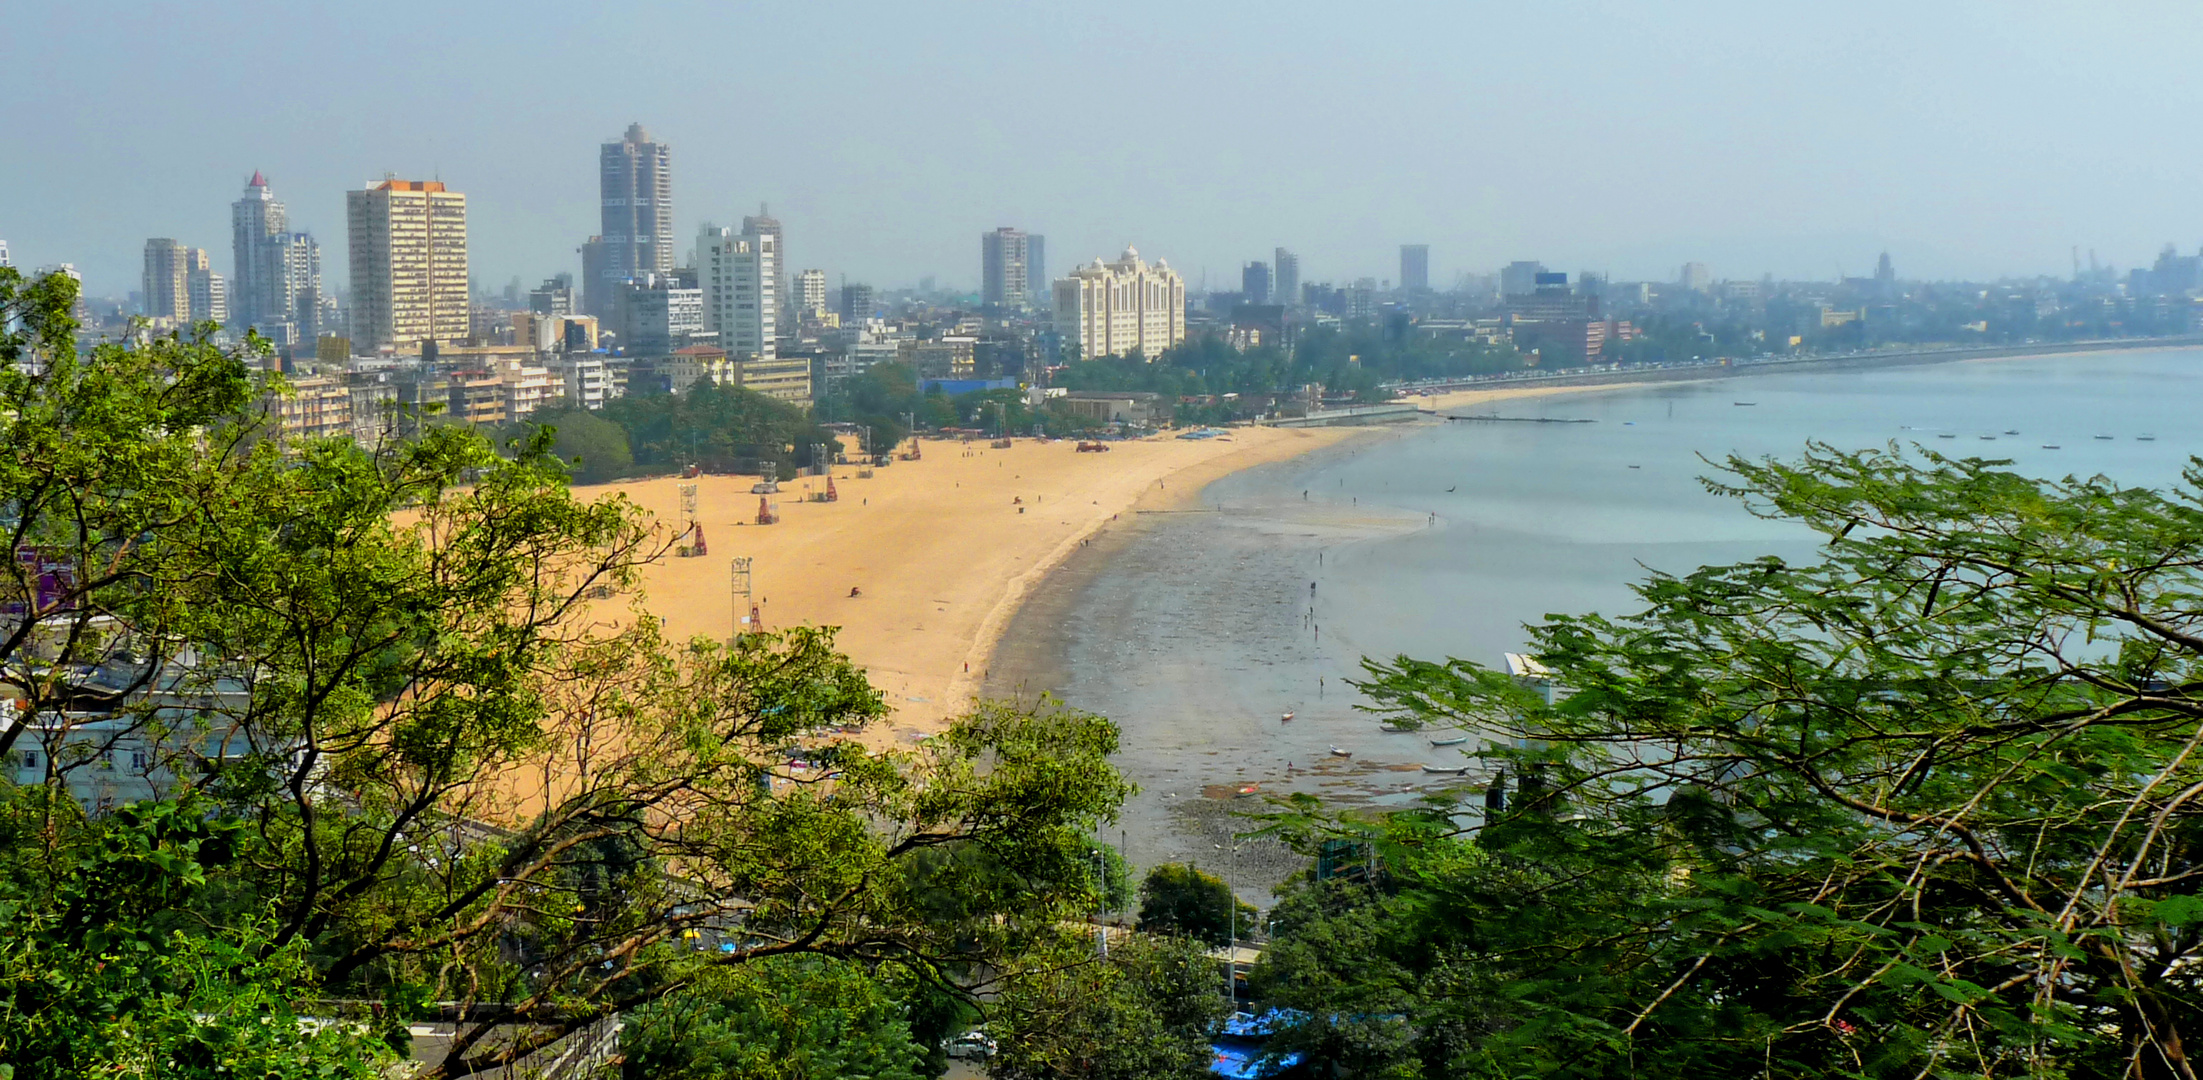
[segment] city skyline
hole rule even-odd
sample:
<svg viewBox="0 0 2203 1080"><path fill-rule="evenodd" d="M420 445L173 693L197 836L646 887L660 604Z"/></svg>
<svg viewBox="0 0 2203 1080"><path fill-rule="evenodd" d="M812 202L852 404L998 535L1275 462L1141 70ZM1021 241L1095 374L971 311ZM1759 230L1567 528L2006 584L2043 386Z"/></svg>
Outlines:
<svg viewBox="0 0 2203 1080"><path fill-rule="evenodd" d="M405 10L154 9L94 19L82 6L25 12L0 57L19 87L17 113L26 145L76 145L65 166L46 154L0 161L0 231L21 266L73 262L102 295L128 290L143 237L174 236L219 249L227 200L255 168L282 183L296 231L341 237L344 192L386 172L440 178L474 194L477 279L486 286L580 269L573 249L601 226L596 153L604 136L638 121L681 151L674 239L766 200L800 240L801 264L887 287L929 275L976 289L968 238L1008 220L1054 238L1059 268L1146 242L1213 287L1278 245L1301 253L1305 282L1392 276L1400 243L1430 243L1432 287L1521 258L1656 281L1691 260L1726 278L1824 279L1867 273L1881 249L1929 279L2063 274L2074 244L2122 268L2146 263L2167 239L2188 250L2203 240L2180 183L2199 153L2163 136L2185 116L2188 91L2155 77L2193 51L2203 32L2146 5L2086 13L1867 4L1839 25L1727 3L1680 15L1599 4L1571 16L1503 7L1393 6L1341 21L1288 2L1264 20L1173 9L1141 43L1116 40L1117 17L1011 9L935 12L862 5L717 9L680 4L628 17L514 25L501 12L439 9L451 32L397 48ZM673 83L570 96L539 94L542 70L605 74L668 47L756 37L793 42L726 76L725 93L700 97ZM1138 129L1062 132L1045 120L1072 70L1164 85L1178 106ZM1198 104L1275 77L1280 58L1300 81L1286 103L1241 129L1214 123ZM955 43L983 33L1009 64L939 74ZM238 68L198 63L247 35L267 63ZM800 76L807 90L773 111L738 106ZM2084 130L2102 153L2044 154L2044 139ZM991 111L948 140L934 120L965 115L981 99ZM2051 72L2086 72L2086 91L2046 92ZM464 45L493 35L513 46L487 55ZM1465 55L1453 41L1495 43Z"/></svg>

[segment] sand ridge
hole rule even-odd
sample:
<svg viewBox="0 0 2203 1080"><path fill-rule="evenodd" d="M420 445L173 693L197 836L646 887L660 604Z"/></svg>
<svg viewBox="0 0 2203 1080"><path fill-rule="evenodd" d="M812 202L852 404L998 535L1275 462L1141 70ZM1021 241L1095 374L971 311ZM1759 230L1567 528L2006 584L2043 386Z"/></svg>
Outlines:
<svg viewBox="0 0 2203 1080"><path fill-rule="evenodd" d="M824 477L790 481L770 501L782 521L759 527L755 476L666 477L574 489L580 499L622 492L671 531L683 528L679 488L695 483L708 556L666 559L641 571L646 609L663 619L668 636L729 638L735 625L729 560L751 557L753 590L766 628L803 624L839 626L837 645L863 667L894 709L885 739L912 739L935 731L979 692L995 645L1031 588L1080 545L1137 510L1181 507L1216 477L1337 443L1359 429L1236 428L1225 438L1194 441L1167 436L1112 443L1108 453L1079 453L1071 441L1014 440L1012 447L927 439L920 462L899 461L860 480L856 466L835 467L836 503L804 501L824 488Z"/></svg>

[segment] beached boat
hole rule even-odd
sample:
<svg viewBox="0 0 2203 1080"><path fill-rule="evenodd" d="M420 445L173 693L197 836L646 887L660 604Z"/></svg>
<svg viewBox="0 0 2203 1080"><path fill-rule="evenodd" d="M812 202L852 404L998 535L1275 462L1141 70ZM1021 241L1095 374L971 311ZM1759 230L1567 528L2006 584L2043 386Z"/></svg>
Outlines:
<svg viewBox="0 0 2203 1080"><path fill-rule="evenodd" d="M1415 727L1391 723L1380 724L1381 730L1390 733L1409 733L1419 729Z"/></svg>
<svg viewBox="0 0 2203 1080"><path fill-rule="evenodd" d="M1288 722L1294 719L1297 713L1288 710L1281 715L1281 722Z"/></svg>
<svg viewBox="0 0 2203 1080"><path fill-rule="evenodd" d="M1349 758L1353 755L1351 751L1344 750L1335 746L1329 746L1329 754L1343 758Z"/></svg>
<svg viewBox="0 0 2203 1080"><path fill-rule="evenodd" d="M1444 767L1425 764L1421 766L1423 772L1433 774L1466 775L1469 767Z"/></svg>
<svg viewBox="0 0 2203 1080"><path fill-rule="evenodd" d="M1467 736L1458 736L1456 737L1441 739L1433 739L1429 741L1433 747L1440 747L1458 745L1467 742Z"/></svg>

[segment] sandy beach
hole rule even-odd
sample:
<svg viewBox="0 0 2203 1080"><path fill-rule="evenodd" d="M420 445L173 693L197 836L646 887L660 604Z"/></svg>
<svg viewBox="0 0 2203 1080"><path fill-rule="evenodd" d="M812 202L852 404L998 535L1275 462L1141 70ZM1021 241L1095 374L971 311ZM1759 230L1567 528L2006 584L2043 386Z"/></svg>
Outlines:
<svg viewBox="0 0 2203 1080"><path fill-rule="evenodd" d="M920 462L899 461L859 480L855 466L834 469L838 502L806 502L806 494L824 489L823 477L788 482L771 498L782 520L766 527L754 524L760 496L750 493L755 476L663 478L575 489L583 499L618 490L672 529L681 527L679 485L695 482L710 556L666 559L642 572L646 604L673 637L730 637L735 611L730 585L730 558L751 557L754 593L766 628L805 624L839 626L838 646L867 670L894 710L886 736L905 740L929 734L962 709L980 689L994 645L1029 591L1073 550L1137 510L1176 506L1222 475L1337 443L1358 429L1238 428L1226 438L1194 441L1169 437L1112 443L1108 453L1078 453L1070 441L1017 440L1011 448L927 439Z"/></svg>

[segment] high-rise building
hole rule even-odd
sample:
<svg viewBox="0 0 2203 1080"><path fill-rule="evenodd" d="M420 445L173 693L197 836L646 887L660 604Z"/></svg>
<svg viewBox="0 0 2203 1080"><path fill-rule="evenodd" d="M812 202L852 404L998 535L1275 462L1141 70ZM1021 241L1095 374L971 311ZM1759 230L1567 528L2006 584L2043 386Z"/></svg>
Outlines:
<svg viewBox="0 0 2203 1080"><path fill-rule="evenodd" d="M1031 301L1037 305L1044 304L1049 300L1050 282L1046 272L1045 239L1042 235L1028 233L1027 238L1027 270Z"/></svg>
<svg viewBox="0 0 2203 1080"><path fill-rule="evenodd" d="M869 285L844 283L841 292L841 315L845 326L871 318L876 305L875 290Z"/></svg>
<svg viewBox="0 0 2203 1080"><path fill-rule="evenodd" d="M171 238L151 238L144 247L142 279L143 308L147 316L156 320L188 321L190 316L189 269L189 254L193 249L184 247Z"/></svg>
<svg viewBox="0 0 2203 1080"><path fill-rule="evenodd" d="M1683 265L1679 273L1679 283L1684 290L1703 293L1709 291L1712 283L1710 269L1705 263L1689 262Z"/></svg>
<svg viewBox="0 0 2203 1080"><path fill-rule="evenodd" d="M1082 358L1128 355L1137 348L1149 361L1185 337L1185 288L1183 280L1163 259L1150 266L1129 246L1116 262L1093 261L1054 283L1054 324L1066 345L1076 345Z"/></svg>
<svg viewBox="0 0 2203 1080"><path fill-rule="evenodd" d="M597 289L607 298L618 291L618 284L639 275L671 273L677 258L674 237L669 145L654 141L638 122L630 125L621 141L602 144L600 162L601 234L591 241L602 244L602 260L597 275L588 279L584 293Z"/></svg>
<svg viewBox="0 0 2203 1080"><path fill-rule="evenodd" d="M292 321L292 301L289 285L287 241L288 237L286 206L275 198L262 173L255 171L245 188L243 196L232 205L233 243L233 301L239 323L250 326Z"/></svg>
<svg viewBox="0 0 2203 1080"><path fill-rule="evenodd" d="M1281 247L1275 249L1273 267L1274 278L1273 293L1276 303L1289 307L1299 304L1301 287L1299 262L1296 254Z"/></svg>
<svg viewBox="0 0 2203 1080"><path fill-rule="evenodd" d="M1502 298L1533 295L1537 290L1537 277L1546 271L1542 263L1534 261L1515 261L1500 270L1500 290Z"/></svg>
<svg viewBox="0 0 2203 1080"><path fill-rule="evenodd" d="M772 359L775 355L778 305L778 223L768 218L748 218L742 232L706 224L700 232L693 255L698 287L701 291L705 330L716 332L719 347L731 357ZM761 221L771 223L774 233L752 231Z"/></svg>
<svg viewBox="0 0 2203 1080"><path fill-rule="evenodd" d="M228 292L225 280L219 273L213 271L208 253L203 249L188 249L186 281L189 317L194 323L208 321L225 324L229 321Z"/></svg>
<svg viewBox="0 0 2203 1080"><path fill-rule="evenodd" d="M610 321L619 292L618 283L606 276L607 250L601 236L592 236L579 249L582 266L581 292L579 301L582 312L603 322Z"/></svg>
<svg viewBox="0 0 2203 1080"><path fill-rule="evenodd" d="M982 302L993 307L1021 306L1033 296L1031 250L1032 237L1022 231L1006 226L982 235Z"/></svg>
<svg viewBox="0 0 2203 1080"><path fill-rule="evenodd" d="M1270 303L1272 292L1271 266L1259 261L1245 263L1242 270L1242 290L1243 302L1250 305L1266 305Z"/></svg>
<svg viewBox="0 0 2203 1080"><path fill-rule="evenodd" d="M702 292L692 272L678 271L669 275L647 274L623 282L616 306L620 341L629 357L660 356L700 343L698 338L716 339L706 331Z"/></svg>
<svg viewBox="0 0 2203 1080"><path fill-rule="evenodd" d="M347 193L347 202L353 347L367 352L387 346L408 352L426 341L453 343L467 336L471 324L465 194L448 190L443 182L387 179Z"/></svg>
<svg viewBox="0 0 2203 1080"><path fill-rule="evenodd" d="M575 314L571 274L560 273L546 280L529 293L529 311L534 314L563 317Z"/></svg>
<svg viewBox="0 0 2203 1080"><path fill-rule="evenodd" d="M1404 292L1416 292L1427 291L1429 287L1429 246L1422 244L1407 244L1400 247L1400 289Z"/></svg>
<svg viewBox="0 0 2203 1080"><path fill-rule="evenodd" d="M815 317L826 312L827 282L825 272L819 269L806 269L799 274L797 280L797 306L800 312Z"/></svg>

